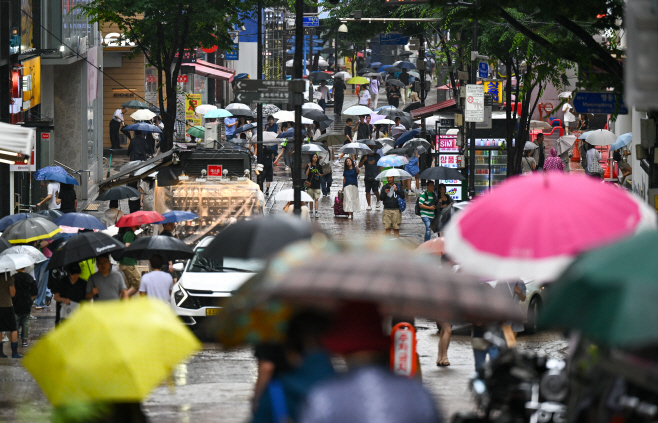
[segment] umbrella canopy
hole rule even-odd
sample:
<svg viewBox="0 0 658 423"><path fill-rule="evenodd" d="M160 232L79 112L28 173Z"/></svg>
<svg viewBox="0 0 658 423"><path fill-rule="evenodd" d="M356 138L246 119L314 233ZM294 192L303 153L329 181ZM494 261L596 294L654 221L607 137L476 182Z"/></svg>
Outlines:
<svg viewBox="0 0 658 423"><path fill-rule="evenodd" d="M369 83L370 81L369 79L361 76L356 76L351 78L345 83L349 84L360 85Z"/></svg>
<svg viewBox="0 0 658 423"><path fill-rule="evenodd" d="M0 256L0 272L4 272L13 271L31 266L35 263L35 259L33 259L30 255L24 254L8 254Z"/></svg>
<svg viewBox="0 0 658 423"><path fill-rule="evenodd" d="M147 109L140 109L130 115L135 121L149 121L153 119L157 115L153 112Z"/></svg>
<svg viewBox="0 0 658 423"><path fill-rule="evenodd" d="M558 98L570 98L572 94L572 92L570 91L565 91L567 92L563 92L558 95Z"/></svg>
<svg viewBox="0 0 658 423"><path fill-rule="evenodd" d="M125 245L112 237L101 232L84 232L77 235L73 236L54 252L48 265L48 269L53 269L61 267L71 263L75 263L116 252L124 251Z"/></svg>
<svg viewBox="0 0 658 423"><path fill-rule="evenodd" d="M538 148L538 145L533 142L527 140L524 146L524 150L533 150Z"/></svg>
<svg viewBox="0 0 658 423"><path fill-rule="evenodd" d="M284 138L294 138L295 134L294 133L294 128L291 128L287 130L278 134L277 138L281 139ZM303 137L307 136L306 135L306 130L303 130L303 128L301 132Z"/></svg>
<svg viewBox="0 0 658 423"><path fill-rule="evenodd" d="M382 110L389 109L397 109L396 107L391 105L386 105L388 106L382 106L375 109L373 110L377 112L378 112Z"/></svg>
<svg viewBox="0 0 658 423"><path fill-rule="evenodd" d="M384 69L384 67L380 68L379 71L382 72L385 70L385 72L392 73L400 72L403 70L400 68L395 66L391 66Z"/></svg>
<svg viewBox="0 0 658 423"><path fill-rule="evenodd" d="M442 237L438 237L424 242L417 247L418 252L423 252L438 256L442 256L445 252L444 243Z"/></svg>
<svg viewBox="0 0 658 423"><path fill-rule="evenodd" d="M386 155L388 156L381 157L377 163L378 166L383 167L396 167L403 166L409 162L407 158L403 156L393 155Z"/></svg>
<svg viewBox="0 0 658 423"><path fill-rule="evenodd" d="M310 74L312 80L315 81L328 80L332 78L332 76L324 72L314 72Z"/></svg>
<svg viewBox="0 0 658 423"><path fill-rule="evenodd" d="M347 138L344 134L336 133L325 133L315 140L317 142L323 142L326 140L328 145L330 146L337 145L342 145L347 139Z"/></svg>
<svg viewBox="0 0 658 423"><path fill-rule="evenodd" d="M13 255L24 255L28 256L32 259L33 263L40 263L48 259L43 253L36 248L31 246L25 245L17 245L6 249L0 253L0 257L10 254Z"/></svg>
<svg viewBox="0 0 658 423"><path fill-rule="evenodd" d="M313 154L326 151L326 150L319 146L314 144L306 144L302 145L302 154Z"/></svg>
<svg viewBox="0 0 658 423"><path fill-rule="evenodd" d="M376 70L372 68L368 67L358 70L357 73L359 75L363 75L369 73L376 73Z"/></svg>
<svg viewBox="0 0 658 423"><path fill-rule="evenodd" d="M276 112L271 116L278 121L285 122L294 122L295 118L295 113L291 111L279 110L281 111ZM304 103L307 104L309 103Z"/></svg>
<svg viewBox="0 0 658 423"><path fill-rule="evenodd" d="M393 120L386 118L382 119L380 119L376 121L378 125L394 125L395 123Z"/></svg>
<svg viewBox="0 0 658 423"><path fill-rule="evenodd" d="M325 130L331 126L334 123L332 118L328 118L327 120L321 121L318 122L321 130Z"/></svg>
<svg viewBox="0 0 658 423"><path fill-rule="evenodd" d="M29 218L38 217L39 215L31 213L18 213L3 217L0 221L0 232L5 231L8 227L17 222L21 220L24 220Z"/></svg>
<svg viewBox="0 0 658 423"><path fill-rule="evenodd" d="M274 114L275 113L280 111L280 110L277 106L270 104L266 104L262 106L263 112L263 116L269 116Z"/></svg>
<svg viewBox="0 0 658 423"><path fill-rule="evenodd" d="M408 71L409 75L414 76L416 78L420 78L420 74L416 71Z"/></svg>
<svg viewBox="0 0 658 423"><path fill-rule="evenodd" d="M182 241L174 237L162 235L155 236L138 238L125 249L123 253L123 257L127 257L139 260L148 260L154 255L159 255L163 257L165 261L184 260L194 257L194 250Z"/></svg>
<svg viewBox="0 0 658 423"><path fill-rule="evenodd" d="M122 104L121 107L136 109L149 109L149 107L147 104L140 101L135 100L131 100L127 102Z"/></svg>
<svg viewBox="0 0 658 423"><path fill-rule="evenodd" d="M231 257L248 259L253 258L265 258L275 254L288 244L305 239L310 239L315 231L310 224L300 219L286 216L266 216L250 220L242 220L229 226L217 235L214 239L200 255L206 258L216 258Z"/></svg>
<svg viewBox="0 0 658 423"><path fill-rule="evenodd" d="M190 211L170 211L161 215L164 217L164 221L157 222L157 224L162 224L193 220L199 217L197 214Z"/></svg>
<svg viewBox="0 0 658 423"><path fill-rule="evenodd" d="M71 238L77 236L80 232L72 233L60 232L54 236L51 242L48 246L48 248L52 251L54 251L60 248L63 244L65 242Z"/></svg>
<svg viewBox="0 0 658 423"><path fill-rule="evenodd" d="M360 105L356 105L348 108L343 112L343 114L348 115L356 115L361 116L368 115L373 112L371 109L365 106Z"/></svg>
<svg viewBox="0 0 658 423"><path fill-rule="evenodd" d="M279 123L280 122L286 122L295 123L295 117L293 112L287 112L290 113L277 119ZM301 121L302 125L310 125L314 122L313 121L309 119L302 116L302 117ZM292 127L288 130L293 129Z"/></svg>
<svg viewBox="0 0 658 423"><path fill-rule="evenodd" d="M420 154L424 153L430 150L431 146L427 140L419 138L413 138L403 144L403 147L410 148L414 149Z"/></svg>
<svg viewBox="0 0 658 423"><path fill-rule="evenodd" d="M402 145L406 142L414 138L420 133L420 129L413 129L402 134L398 137L394 145L395 147Z"/></svg>
<svg viewBox="0 0 658 423"><path fill-rule="evenodd" d="M313 111L317 111L323 114L324 114L324 112L321 106L316 103L310 102L303 104L302 109L303 116L305 116L305 113Z"/></svg>
<svg viewBox="0 0 658 423"><path fill-rule="evenodd" d="M52 221L61 216L65 214L59 210L51 209L47 210L43 210L35 212L36 215L41 216L47 219ZM2 229L0 229L1 233Z"/></svg>
<svg viewBox="0 0 658 423"><path fill-rule="evenodd" d="M205 128L202 126L193 126L189 128L188 128L186 132L191 136L197 138L203 138L205 135Z"/></svg>
<svg viewBox="0 0 658 423"><path fill-rule="evenodd" d="M393 146L395 142L395 139L391 138L379 138L375 141L388 145Z"/></svg>
<svg viewBox="0 0 658 423"><path fill-rule="evenodd" d="M110 301L81 305L63 325L45 335L25 356L22 364L33 376L51 403L56 406L94 402L141 402L171 374L175 365L202 347L200 342L163 301L147 298L137 298L131 301Z"/></svg>
<svg viewBox="0 0 658 423"><path fill-rule="evenodd" d="M563 153L572 149L574 144L576 140L576 137L572 135L564 135L566 136L559 137L556 143L557 150L558 154L563 154Z"/></svg>
<svg viewBox="0 0 658 423"><path fill-rule="evenodd" d="M387 150L386 154L389 155L395 155L402 156L406 157L412 154L413 150L405 147L401 147L399 148L391 149Z"/></svg>
<svg viewBox="0 0 658 423"><path fill-rule="evenodd" d="M34 178L37 180L47 180L44 176L45 174L56 173L66 174L67 175L68 173L63 167L59 166L48 166L37 170L34 174Z"/></svg>
<svg viewBox="0 0 658 423"><path fill-rule="evenodd" d="M275 200L285 202L294 201L294 189L285 189L287 190L282 190L278 192L275 196ZM313 200L311 196L305 192L301 191L301 202L312 202Z"/></svg>
<svg viewBox="0 0 658 423"><path fill-rule="evenodd" d="M368 145L358 142L352 142L354 143L349 143L340 148L338 152L345 154L353 154L357 155L363 153L369 153L372 151Z"/></svg>
<svg viewBox="0 0 658 423"><path fill-rule="evenodd" d="M395 65L401 69L405 69L409 70L416 69L416 66L412 63L407 61L404 61L397 63L396 61Z"/></svg>
<svg viewBox="0 0 658 423"><path fill-rule="evenodd" d="M266 131L262 133L263 139L263 144L277 144L281 141L277 138L277 133L273 132ZM257 143L257 134L254 134L251 139L251 143Z"/></svg>
<svg viewBox="0 0 658 423"><path fill-rule="evenodd" d="M441 180L465 180L466 178L457 169L440 166L436 166L425 169L421 172L419 176L420 179Z"/></svg>
<svg viewBox="0 0 658 423"><path fill-rule="evenodd" d="M229 111L231 112L240 110L247 111L251 114L251 109L248 105L241 103L232 103L227 106L225 110Z"/></svg>
<svg viewBox="0 0 658 423"><path fill-rule="evenodd" d="M387 117L392 120L396 117L410 117L410 114L406 112L401 111L395 108L386 108L382 109L378 112L379 114Z"/></svg>
<svg viewBox="0 0 658 423"><path fill-rule="evenodd" d="M116 222L115 226L120 227L129 227L140 226L146 224L157 223L163 221L164 217L160 214L154 211L138 211L127 215L123 216Z"/></svg>
<svg viewBox="0 0 658 423"><path fill-rule="evenodd" d="M303 111L303 115L304 117L313 121L322 122L331 120L330 117L325 114L320 110L306 110L308 111Z"/></svg>
<svg viewBox="0 0 658 423"><path fill-rule="evenodd" d="M551 130L552 126L548 123L544 121L532 120L531 120L529 125L529 129L542 129Z"/></svg>
<svg viewBox="0 0 658 423"><path fill-rule="evenodd" d="M396 181L411 179L414 177L410 174L404 170L400 169L388 169L383 171L378 175L377 175L376 179L382 181L386 181L388 177L394 177Z"/></svg>
<svg viewBox="0 0 658 423"><path fill-rule="evenodd" d="M403 108L403 111L408 112L410 112L417 109L422 107L420 102L419 101L415 101L408 104Z"/></svg>
<svg viewBox="0 0 658 423"><path fill-rule="evenodd" d="M658 318L658 310L654 301L658 296L658 286L655 282L655 276L658 269L658 258L655 247L658 242L658 231L649 231L608 247L586 253L575 260L550 288L551 294L540 316L540 324L547 326L580 330L584 335L598 343L623 348L638 348L658 345L658 328L655 324Z"/></svg>
<svg viewBox="0 0 658 423"><path fill-rule="evenodd" d="M613 144L617 140L617 136L611 132L607 130L599 129L600 130L588 131L586 138L587 143L592 145L603 146L607 146ZM580 139L583 139L582 135Z"/></svg>
<svg viewBox="0 0 658 423"><path fill-rule="evenodd" d="M92 230L103 230L108 229L100 220L93 216L88 214L82 213L67 213L60 217L53 222L58 225L62 225Z"/></svg>
<svg viewBox="0 0 658 423"><path fill-rule="evenodd" d="M245 117L251 119L253 119L253 114L251 110L239 109L234 109L230 111L232 113L233 117Z"/></svg>
<svg viewBox="0 0 658 423"><path fill-rule="evenodd" d="M371 62L371 67L375 69L376 69L382 66L382 63L380 62L373 62L372 64Z"/></svg>
<svg viewBox="0 0 658 423"><path fill-rule="evenodd" d="M198 115L203 116L207 113L212 110L216 110L218 106L207 104L202 104L204 105L200 105L195 108L195 113Z"/></svg>
<svg viewBox="0 0 658 423"><path fill-rule="evenodd" d="M234 115L232 113L226 110L217 108L209 111L202 116L206 119L217 119L231 117Z"/></svg>
<svg viewBox="0 0 658 423"><path fill-rule="evenodd" d="M414 54L413 52L409 51L404 51L399 53L398 52L398 56L410 56Z"/></svg>
<svg viewBox="0 0 658 423"><path fill-rule="evenodd" d="M248 131L257 127L257 124L253 123L249 123L244 125L243 125L236 129L235 133L239 133Z"/></svg>
<svg viewBox="0 0 658 423"><path fill-rule="evenodd" d="M43 175L44 179L58 182L62 183L75 185L79 185L78 181L74 178L68 175L69 174L65 174L54 172L50 172L52 173L44 173Z"/></svg>
<svg viewBox="0 0 658 423"><path fill-rule="evenodd" d="M118 186L109 189L100 194L96 199L98 201L105 201L118 200L130 198L141 197L142 193L136 189L132 187L124 186Z"/></svg>
<svg viewBox="0 0 658 423"><path fill-rule="evenodd" d="M364 144L368 146L369 147L375 146L378 149L383 147L383 145L377 141L373 139L364 139L360 140L356 140L355 142Z"/></svg>
<svg viewBox="0 0 658 423"><path fill-rule="evenodd" d="M625 133L618 137L617 141L610 146L612 152L613 151L614 151L624 147L631 143L632 139L632 133Z"/></svg>
<svg viewBox="0 0 658 423"><path fill-rule="evenodd" d="M127 131L139 131L147 133L162 133L162 130L157 126L150 124L142 122L140 123L132 124L124 127L123 129Z"/></svg>
<svg viewBox="0 0 658 423"><path fill-rule="evenodd" d="M5 239L0 237L0 252L1 252L9 248L11 248L12 244L10 243Z"/></svg>
<svg viewBox="0 0 658 423"><path fill-rule="evenodd" d="M340 78L346 80L348 80L352 78L351 74L347 73L349 72L342 71L340 72L336 72L338 73L334 74L334 78Z"/></svg>
<svg viewBox="0 0 658 423"><path fill-rule="evenodd" d="M12 244L25 244L44 239L49 239L62 230L54 223L44 218L37 217L21 220L11 225L2 233L2 237Z"/></svg>
<svg viewBox="0 0 658 423"><path fill-rule="evenodd" d="M614 242L640 231L657 227L655 212L636 197L626 191L584 176L552 172L544 174L535 174L508 179L488 194L473 201L467 209L452 219L445 232L446 252L467 271L480 276L495 279L525 278L546 281L554 280L575 257L582 252ZM573 230L573 215L588 217L578 222L578 231ZM569 204L570 213L564 213L564 204ZM532 231L532 236L527 236L528 231Z"/></svg>
<svg viewBox="0 0 658 423"><path fill-rule="evenodd" d="M405 86L405 84L399 80L395 79L390 79L386 81L387 86L388 85L392 85L402 88L406 87Z"/></svg>

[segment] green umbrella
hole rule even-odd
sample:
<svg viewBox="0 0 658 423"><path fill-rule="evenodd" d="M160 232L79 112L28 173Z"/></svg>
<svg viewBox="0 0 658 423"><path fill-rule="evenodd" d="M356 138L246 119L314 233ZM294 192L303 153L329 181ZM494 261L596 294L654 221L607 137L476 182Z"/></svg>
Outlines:
<svg viewBox="0 0 658 423"><path fill-rule="evenodd" d="M606 345L633 348L658 344L658 281L656 277L658 273L658 231L651 231L639 235L622 242L582 255L559 277L557 282L549 287L549 299L540 317L540 323L544 326L577 329L594 341Z"/></svg>
<svg viewBox="0 0 658 423"><path fill-rule="evenodd" d="M200 126L193 126L188 129L187 132L190 136L197 138L203 138L205 135L205 131L204 127Z"/></svg>
<svg viewBox="0 0 658 423"><path fill-rule="evenodd" d="M127 102L122 104L122 107L130 108L135 109L149 109L149 106L145 103L141 102L137 100L131 100Z"/></svg>

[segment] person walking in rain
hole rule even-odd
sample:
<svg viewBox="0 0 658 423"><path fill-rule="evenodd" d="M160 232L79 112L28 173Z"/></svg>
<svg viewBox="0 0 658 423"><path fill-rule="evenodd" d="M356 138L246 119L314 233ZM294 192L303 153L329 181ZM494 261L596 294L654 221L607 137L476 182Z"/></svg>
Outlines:
<svg viewBox="0 0 658 423"><path fill-rule="evenodd" d="M334 78L333 92L334 96L334 114L341 116L342 115L342 111L344 99L344 92L347 87L342 77Z"/></svg>
<svg viewBox="0 0 658 423"><path fill-rule="evenodd" d="M315 153L311 158L311 159L306 168L306 177L307 193L315 200L311 204L311 213L313 213L313 204L315 207L315 218L319 218L319 199L322 195L321 186L322 168L319 163L319 156Z"/></svg>
<svg viewBox="0 0 658 423"><path fill-rule="evenodd" d="M371 101L372 108L373 110L377 108L379 93L380 82L379 77L373 77L371 80L369 85Z"/></svg>
<svg viewBox="0 0 658 423"><path fill-rule="evenodd" d="M426 190L419 196L418 201L421 219L425 226L425 234L424 241L429 241L431 238L432 230L430 229L430 225L435 216L437 208L437 197L434 191L435 185L433 180L429 180L426 186Z"/></svg>
<svg viewBox="0 0 658 423"><path fill-rule="evenodd" d="M546 159L543 168L544 172L553 171L564 172L564 166L563 162L557 154L557 150L555 148L551 148L550 157Z"/></svg>
<svg viewBox="0 0 658 423"><path fill-rule="evenodd" d="M358 187L358 178L359 170L352 159L353 158L346 158L344 163L343 182L344 200L343 207L345 212L349 213L349 218L353 220L353 213L360 210Z"/></svg>
<svg viewBox="0 0 658 423"><path fill-rule="evenodd" d="M59 203L57 200L60 189L60 183L55 181L49 181L47 187L47 196L41 201L37 204L37 208L41 207L41 204L48 203L48 210L59 210L61 206L61 200Z"/></svg>
<svg viewBox="0 0 658 423"><path fill-rule="evenodd" d="M13 279L8 272L0 274L0 332L8 332L11 344L12 358L23 358L18 352L18 337L16 317L12 300L16 294L16 290ZM0 358L7 358L8 356L4 354L2 339L0 334Z"/></svg>
<svg viewBox="0 0 658 423"><path fill-rule="evenodd" d="M116 110L115 111L111 120L110 119L109 127L111 146L112 149L123 149L120 145L120 139L119 135L121 127L126 124L122 115L128 111L127 107L122 107Z"/></svg>
<svg viewBox="0 0 658 423"><path fill-rule="evenodd" d="M537 165L535 160L532 156L533 150L525 150L522 159L521 163L522 167L522 174L529 174L533 172L536 168Z"/></svg>
<svg viewBox="0 0 658 423"><path fill-rule="evenodd" d="M127 298L127 290L125 281L122 273L112 269L112 265L108 256L99 256L96 263L99 272L94 273L87 282L87 300L93 299L97 301L114 300L123 299Z"/></svg>
<svg viewBox="0 0 658 423"><path fill-rule="evenodd" d="M404 192L400 190L395 182L394 177L390 176L387 179L387 183L382 188L380 194L380 201L382 201L384 206L383 216L382 216L384 227L384 233L387 234L391 232L397 237L399 237L399 231L401 223L401 213L398 201L398 198L404 199Z"/></svg>
<svg viewBox="0 0 658 423"><path fill-rule="evenodd" d="M535 142L538 147L533 152L533 156L537 164L537 169L543 169L545 161L545 152L544 137L543 133L538 133Z"/></svg>
<svg viewBox="0 0 658 423"><path fill-rule="evenodd" d="M371 196L374 195L376 202L376 207L381 208L381 202L379 196L379 182L376 178L380 172L380 168L377 164L381 156L377 153L371 150L367 155L363 156L359 164L359 168L365 167L365 179L364 177L366 199L367 205L366 210L372 210L371 201Z"/></svg>

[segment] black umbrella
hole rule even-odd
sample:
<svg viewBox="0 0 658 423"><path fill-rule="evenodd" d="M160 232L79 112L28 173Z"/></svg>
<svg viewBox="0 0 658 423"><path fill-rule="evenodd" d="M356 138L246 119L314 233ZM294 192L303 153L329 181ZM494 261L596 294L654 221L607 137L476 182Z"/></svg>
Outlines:
<svg viewBox="0 0 658 423"><path fill-rule="evenodd" d="M13 245L9 243L6 239L2 238L0 238L0 253L5 250L12 247Z"/></svg>
<svg viewBox="0 0 658 423"><path fill-rule="evenodd" d="M389 119L394 120L396 116L397 117L409 117L410 115L409 113L405 112L395 109L383 109L378 112L378 114L385 116L387 116Z"/></svg>
<svg viewBox="0 0 658 423"><path fill-rule="evenodd" d="M242 126L236 129L235 133L239 133L244 132L255 128L258 126L254 123L251 123L243 125Z"/></svg>
<svg viewBox="0 0 658 423"><path fill-rule="evenodd" d="M233 116L234 117L246 117L248 118L253 119L253 115L251 110L237 109L231 109L230 112Z"/></svg>
<svg viewBox="0 0 658 423"><path fill-rule="evenodd" d="M135 100L131 100L127 102L122 104L122 107L128 108L139 109L149 109L149 106L145 103Z"/></svg>
<svg viewBox="0 0 658 423"><path fill-rule="evenodd" d="M387 85L392 85L402 88L406 87L405 86L405 84L399 80L395 79L388 79L386 82Z"/></svg>
<svg viewBox="0 0 658 423"><path fill-rule="evenodd" d="M312 109L302 113L302 116L309 119L320 122L330 120L330 119L331 118L321 111Z"/></svg>
<svg viewBox="0 0 658 423"><path fill-rule="evenodd" d="M389 73L402 72L402 69L399 68L394 66L392 66L385 69L385 71Z"/></svg>
<svg viewBox="0 0 658 423"><path fill-rule="evenodd" d="M412 102L405 107L403 109L404 112L410 112L419 108L421 108L421 103L417 101L416 102Z"/></svg>
<svg viewBox="0 0 658 423"><path fill-rule="evenodd" d="M329 80L333 77L332 76L324 72L312 72L310 76L313 81Z"/></svg>
<svg viewBox="0 0 658 423"><path fill-rule="evenodd" d="M268 216L250 220L243 220L229 226L224 230L200 253L201 257L207 258L220 259L224 257L230 257L247 259L252 258L266 258L274 255L289 244L312 237L314 231L310 224L300 219L286 216Z"/></svg>
<svg viewBox="0 0 658 423"><path fill-rule="evenodd" d="M404 51L399 53L398 52L398 56L410 56L414 54L413 52L409 51Z"/></svg>
<svg viewBox="0 0 658 423"><path fill-rule="evenodd" d="M2 238L4 238L12 244L27 244L39 240L52 238L57 233L61 231L57 225L44 217L33 217L28 219L20 220L6 228L2 234Z"/></svg>
<svg viewBox="0 0 658 423"><path fill-rule="evenodd" d="M114 238L101 232L83 232L65 242L61 247L54 252L48 265L48 269L54 269L62 267L72 263L76 263L112 253L120 252L125 249L125 245Z"/></svg>
<svg viewBox="0 0 658 423"><path fill-rule="evenodd" d="M318 122L321 130L325 130L331 126L331 125L335 122L331 119L327 120Z"/></svg>
<svg viewBox="0 0 658 423"><path fill-rule="evenodd" d="M404 147L396 148L392 149L386 152L385 155L394 155L409 156L413 153L413 148L411 148L403 146Z"/></svg>
<svg viewBox="0 0 658 423"><path fill-rule="evenodd" d="M47 219L52 221L65 214L59 210L51 209L53 210L44 210L35 212L35 214L41 215Z"/></svg>
<svg viewBox="0 0 658 423"><path fill-rule="evenodd" d="M367 73L374 73L378 72L374 69L369 67L368 68L364 68L360 69L357 73L359 75L363 75Z"/></svg>
<svg viewBox="0 0 658 423"><path fill-rule="evenodd" d="M355 142L361 142L369 146L374 146L378 149L383 147L383 145L379 142L373 139L365 139L363 140L358 140Z"/></svg>
<svg viewBox="0 0 658 423"><path fill-rule="evenodd" d="M154 255L160 255L167 261L190 259L194 256L194 250L182 241L174 237L161 235L143 237L138 239L125 249L123 256L139 260L148 260Z"/></svg>
<svg viewBox="0 0 658 423"><path fill-rule="evenodd" d="M96 199L96 201L103 201L118 200L137 197L139 197L143 194L141 192L134 188L126 186L118 186L109 189L100 194Z"/></svg>
<svg viewBox="0 0 658 423"><path fill-rule="evenodd" d="M420 179L439 180L465 180L465 177L457 169L439 166L428 168L422 171L419 176Z"/></svg>

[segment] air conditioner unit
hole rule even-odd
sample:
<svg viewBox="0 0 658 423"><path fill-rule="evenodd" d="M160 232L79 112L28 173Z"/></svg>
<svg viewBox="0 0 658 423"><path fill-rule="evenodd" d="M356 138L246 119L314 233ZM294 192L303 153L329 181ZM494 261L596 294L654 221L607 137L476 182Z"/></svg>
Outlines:
<svg viewBox="0 0 658 423"><path fill-rule="evenodd" d="M221 136L220 124L217 122L207 122L205 126L204 147L212 149L218 147Z"/></svg>

